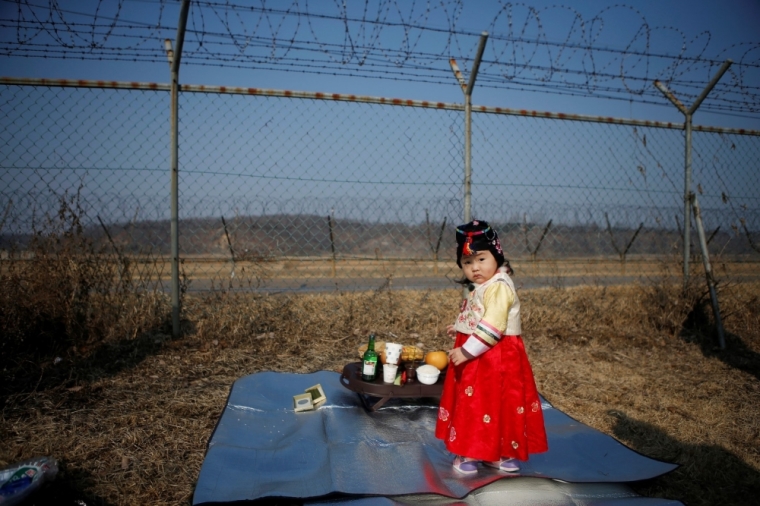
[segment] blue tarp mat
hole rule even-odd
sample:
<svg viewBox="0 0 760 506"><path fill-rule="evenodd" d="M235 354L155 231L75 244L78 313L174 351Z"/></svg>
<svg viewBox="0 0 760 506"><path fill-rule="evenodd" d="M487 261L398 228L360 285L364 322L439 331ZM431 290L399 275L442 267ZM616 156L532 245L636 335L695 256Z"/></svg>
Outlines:
<svg viewBox="0 0 760 506"><path fill-rule="evenodd" d="M241 378L234 383L226 407L211 438L195 489L193 504L220 503L278 497L317 501L338 496L357 504L397 504L401 497L413 494L434 494L443 498L463 498L472 492L504 478L506 474L484 467L477 475L465 477L451 469L452 456L434 435L438 399L392 400L376 412L366 412L357 394L341 386L338 373L322 371L310 374L263 372ZM676 465L650 459L626 447L616 440L569 417L541 399L550 451L536 455L521 465L520 477L540 478L544 487L572 489L582 496L577 484L588 484L583 490L590 491L599 484L615 484L652 478L673 470ZM315 411L294 413L293 396L318 383L322 384L328 400ZM638 499L650 504L681 504L637 497L618 487L615 504L631 504ZM522 487L523 480L514 482L511 487ZM522 480L510 477L504 481ZM593 504L614 504L597 501Z"/></svg>

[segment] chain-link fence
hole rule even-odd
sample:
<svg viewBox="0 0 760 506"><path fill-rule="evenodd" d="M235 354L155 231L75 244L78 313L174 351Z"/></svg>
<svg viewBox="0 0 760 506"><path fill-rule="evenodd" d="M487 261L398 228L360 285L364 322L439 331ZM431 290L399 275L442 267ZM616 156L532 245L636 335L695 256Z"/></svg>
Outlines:
<svg viewBox="0 0 760 506"><path fill-rule="evenodd" d="M499 115L481 115L473 120L478 135L472 141L479 147L474 152L475 216L494 216L510 228L508 246L518 257L529 255L553 258L668 254L681 239L683 222L684 135L682 130L670 128ZM734 261L753 252L751 231L760 228L757 190L760 186L760 137L747 135L699 132L694 134L693 185L702 203L704 224L712 232L711 249L715 254L731 254Z"/></svg>
<svg viewBox="0 0 760 506"><path fill-rule="evenodd" d="M449 286L458 273L454 260L454 228L463 217L464 117L462 106L312 94L184 86L179 101L179 236L183 275L189 290L230 289L277 290ZM507 255L525 279L626 277L652 267L657 259L680 254L683 220L684 130L641 122L603 121L475 108L472 124L472 216L488 220L498 227ZM166 289L170 270L170 142L168 85L13 82L0 85L2 171L0 249L20 259L30 239L59 214L62 200L75 201L84 232L122 258L129 257L146 283ZM693 185L700 198L711 253L719 258L725 272L743 272L760 260L760 136L755 132L704 132L694 131Z"/></svg>

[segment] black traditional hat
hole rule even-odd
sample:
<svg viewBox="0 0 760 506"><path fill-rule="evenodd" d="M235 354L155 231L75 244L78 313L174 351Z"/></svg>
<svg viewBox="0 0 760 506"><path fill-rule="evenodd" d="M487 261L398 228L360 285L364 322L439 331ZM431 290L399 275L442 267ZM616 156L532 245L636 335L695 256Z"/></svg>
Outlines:
<svg viewBox="0 0 760 506"><path fill-rule="evenodd" d="M462 256L469 256L475 254L479 251L490 250L496 260L499 267L505 264L505 259L497 233L488 223L484 221L475 220L467 224L461 225L456 228L457 251L457 264L461 269L461 260Z"/></svg>

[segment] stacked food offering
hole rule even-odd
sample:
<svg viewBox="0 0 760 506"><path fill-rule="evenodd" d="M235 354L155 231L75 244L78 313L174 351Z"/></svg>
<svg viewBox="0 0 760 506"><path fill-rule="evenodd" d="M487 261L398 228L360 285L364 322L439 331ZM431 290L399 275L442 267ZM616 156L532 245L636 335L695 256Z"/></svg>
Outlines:
<svg viewBox="0 0 760 506"><path fill-rule="evenodd" d="M359 347L358 353L363 362L362 367L362 377L364 381L372 382L381 377L383 378L383 382L401 386L409 382L418 381L425 384L435 384L438 380L442 371L448 367L448 354L444 351L436 350L425 353L420 346L380 341L376 341L374 335L371 335L368 343Z"/></svg>

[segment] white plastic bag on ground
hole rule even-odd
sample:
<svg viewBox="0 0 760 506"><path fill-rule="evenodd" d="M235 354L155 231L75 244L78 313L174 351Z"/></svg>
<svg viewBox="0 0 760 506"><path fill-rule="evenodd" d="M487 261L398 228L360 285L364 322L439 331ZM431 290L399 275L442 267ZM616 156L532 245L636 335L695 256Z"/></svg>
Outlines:
<svg viewBox="0 0 760 506"><path fill-rule="evenodd" d="M16 463L8 468L0 470L0 506L12 506L20 503L41 487L43 483L54 479L58 471L57 461L51 457L40 457Z"/></svg>

